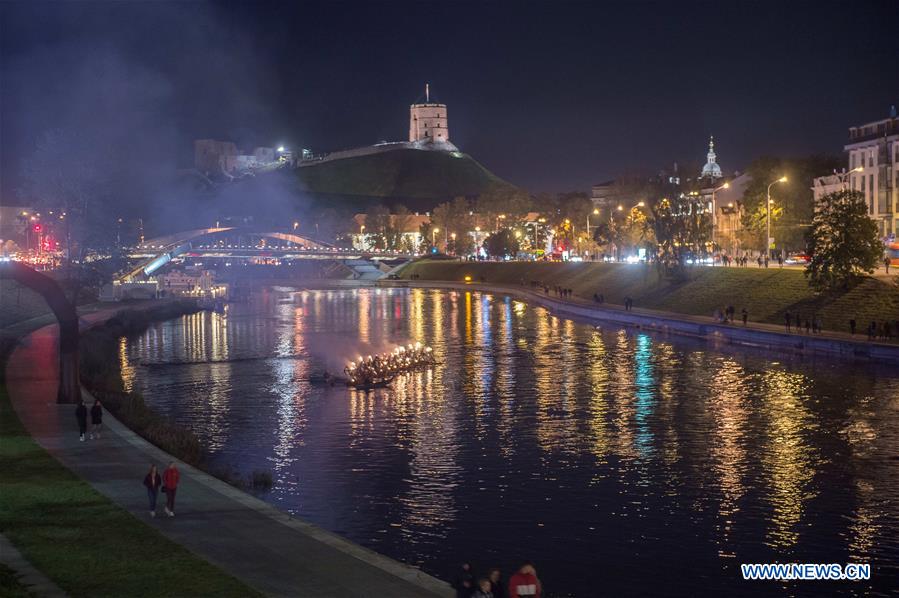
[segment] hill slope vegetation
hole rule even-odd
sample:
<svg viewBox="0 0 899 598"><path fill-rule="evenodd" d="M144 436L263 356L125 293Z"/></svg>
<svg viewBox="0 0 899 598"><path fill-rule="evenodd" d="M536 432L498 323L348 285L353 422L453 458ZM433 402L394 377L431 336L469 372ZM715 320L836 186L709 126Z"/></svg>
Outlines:
<svg viewBox="0 0 899 598"><path fill-rule="evenodd" d="M301 167L294 171L310 193L334 195L432 200L444 200L459 196L479 195L494 185L509 185L466 154L408 149L398 149L392 151L323 162L319 164Z"/></svg>

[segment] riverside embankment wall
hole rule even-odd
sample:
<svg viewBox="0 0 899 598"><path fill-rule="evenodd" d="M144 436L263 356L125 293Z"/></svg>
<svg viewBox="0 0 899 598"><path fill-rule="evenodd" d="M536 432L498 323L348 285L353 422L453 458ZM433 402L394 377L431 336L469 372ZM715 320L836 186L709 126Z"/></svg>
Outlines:
<svg viewBox="0 0 899 598"><path fill-rule="evenodd" d="M378 286L389 286L487 292L504 295L549 309L555 313L599 323L609 323L652 331L700 338L713 342L808 355L819 355L855 361L867 361L883 364L899 364L899 345L855 340L831 334L811 335L793 334L778 330L777 326L760 324L745 328L739 324L721 324L702 317L670 314L640 309L631 312L615 306L600 306L586 303L560 300L543 292L527 288L493 284L432 281L382 281Z"/></svg>

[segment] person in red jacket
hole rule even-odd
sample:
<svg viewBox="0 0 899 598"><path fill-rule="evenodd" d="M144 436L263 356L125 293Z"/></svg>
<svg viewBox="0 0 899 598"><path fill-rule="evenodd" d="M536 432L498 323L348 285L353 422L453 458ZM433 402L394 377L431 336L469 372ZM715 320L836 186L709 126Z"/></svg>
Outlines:
<svg viewBox="0 0 899 598"><path fill-rule="evenodd" d="M525 562L517 572L509 578L508 589L510 598L540 598L542 595L542 586L536 574L533 564L529 562Z"/></svg>
<svg viewBox="0 0 899 598"><path fill-rule="evenodd" d="M173 517L174 511L175 495L180 478L180 474L176 467L174 462L170 462L162 477L163 477L164 492L166 493L167 501L165 511L168 516Z"/></svg>

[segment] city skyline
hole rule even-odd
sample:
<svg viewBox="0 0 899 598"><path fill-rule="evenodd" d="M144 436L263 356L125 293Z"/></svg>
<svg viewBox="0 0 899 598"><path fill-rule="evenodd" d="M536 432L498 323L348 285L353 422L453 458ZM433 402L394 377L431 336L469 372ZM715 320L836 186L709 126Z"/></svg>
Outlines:
<svg viewBox="0 0 899 598"><path fill-rule="evenodd" d="M761 155L840 154L850 126L885 118L899 94L899 71L889 57L899 55L899 43L888 29L889 2L866 2L863 12L841 2L726 7L699 2L677 7L646 2L625 8L603 8L575 2L556 12L548 5L519 6L492 4L472 12L469 5L280 6L276 12L230 3L107 6L10 3L3 6L2 190L5 197L17 189L22 161L46 127L91 126L135 135L138 147L169 167L187 166L192 138L228 138L242 145L286 145L328 151L405 138L407 108L430 86L433 99L449 105L454 143L502 177L533 192L578 189L621 175L653 172L677 160L702 161L709 136L714 134L724 173L736 171ZM865 33L859 39L839 36L848 29ZM168 43L155 43L162 30Z"/></svg>

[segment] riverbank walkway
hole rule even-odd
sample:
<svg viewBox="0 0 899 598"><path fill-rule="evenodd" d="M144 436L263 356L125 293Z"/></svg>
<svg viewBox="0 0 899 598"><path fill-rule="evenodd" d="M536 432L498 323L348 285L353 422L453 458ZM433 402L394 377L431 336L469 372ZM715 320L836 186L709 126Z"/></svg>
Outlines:
<svg viewBox="0 0 899 598"><path fill-rule="evenodd" d="M9 359L6 369L7 388L15 411L35 440L61 462L111 500L172 539L261 592L273 596L334 597L416 597L429 598L455 595L448 584L415 569L352 543L336 535L289 516L262 501L192 467L178 463L181 474L174 519L163 515L149 518L146 493L141 483L151 461L161 466L172 458L138 436L108 414L104 414L105 430L101 439L79 441L73 405L56 405L57 367L57 325L48 325L24 337ZM90 326L109 318L121 308L99 310L82 315L82 326ZM140 555L134 555L136 568L140 566Z"/></svg>

